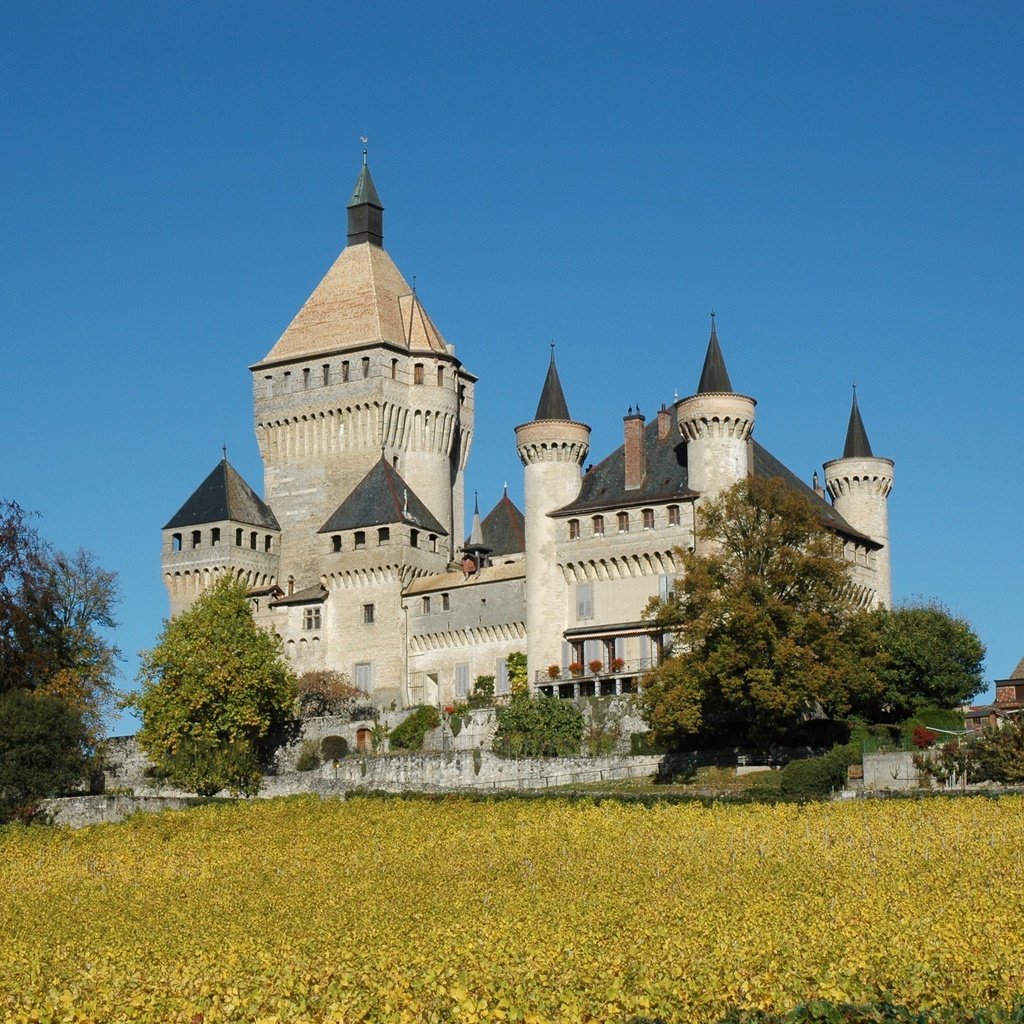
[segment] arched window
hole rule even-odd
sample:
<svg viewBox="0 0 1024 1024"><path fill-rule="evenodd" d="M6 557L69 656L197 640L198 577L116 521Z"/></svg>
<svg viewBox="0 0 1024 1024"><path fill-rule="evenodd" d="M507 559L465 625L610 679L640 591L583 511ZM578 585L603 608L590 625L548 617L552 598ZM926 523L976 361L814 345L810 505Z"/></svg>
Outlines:
<svg viewBox="0 0 1024 1024"><path fill-rule="evenodd" d="M192 531L191 538L191 544L192 548L198 548L201 544L201 531L197 530Z"/></svg>
<svg viewBox="0 0 1024 1024"><path fill-rule="evenodd" d="M177 552L182 550L182 534L177 533L172 536L171 550Z"/></svg>
<svg viewBox="0 0 1024 1024"><path fill-rule="evenodd" d="M391 378L396 380L397 376L397 371L398 359L391 359Z"/></svg>
<svg viewBox="0 0 1024 1024"><path fill-rule="evenodd" d="M268 553L272 552L272 535L267 535L264 540L264 551Z"/></svg>
<svg viewBox="0 0 1024 1024"><path fill-rule="evenodd" d="M211 530L211 546L217 546L220 544L221 532L219 527L213 527Z"/></svg>
<svg viewBox="0 0 1024 1024"><path fill-rule="evenodd" d="M444 386L444 368L442 365L438 365L437 370L437 386Z"/></svg>
<svg viewBox="0 0 1024 1024"><path fill-rule="evenodd" d="M243 531L241 528L237 528L235 532L235 545L241 547L243 544Z"/></svg>
<svg viewBox="0 0 1024 1024"><path fill-rule="evenodd" d="M253 550L257 550L257 545L258 537L257 533L254 531L250 533L250 548Z"/></svg>
<svg viewBox="0 0 1024 1024"><path fill-rule="evenodd" d="M341 535L333 535L331 539L332 541L332 552L338 552L342 551L342 539Z"/></svg>

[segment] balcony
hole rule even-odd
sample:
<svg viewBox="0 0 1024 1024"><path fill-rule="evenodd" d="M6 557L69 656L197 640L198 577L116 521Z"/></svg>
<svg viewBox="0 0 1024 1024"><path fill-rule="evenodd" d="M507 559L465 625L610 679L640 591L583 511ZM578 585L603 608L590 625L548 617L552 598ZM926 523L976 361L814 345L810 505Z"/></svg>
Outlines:
<svg viewBox="0 0 1024 1024"><path fill-rule="evenodd" d="M595 670L588 665L575 672L566 667L561 668L556 676L547 670L535 672L534 690L542 694L567 699L594 696L611 696L635 692L639 677L656 665L656 660L649 658L628 660L616 659L609 665L603 664Z"/></svg>

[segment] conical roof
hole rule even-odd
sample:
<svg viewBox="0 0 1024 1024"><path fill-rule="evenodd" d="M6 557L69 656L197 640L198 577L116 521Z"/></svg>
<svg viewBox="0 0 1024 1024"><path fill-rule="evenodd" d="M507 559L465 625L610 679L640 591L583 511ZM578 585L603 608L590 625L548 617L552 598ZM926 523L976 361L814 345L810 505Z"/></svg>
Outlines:
<svg viewBox="0 0 1024 1024"><path fill-rule="evenodd" d="M170 529L223 521L232 521L279 531L280 527L272 511L230 464L225 456L162 529Z"/></svg>
<svg viewBox="0 0 1024 1024"><path fill-rule="evenodd" d="M554 346L552 345L549 366L534 419L539 420L570 420L570 416L562 387L559 378L555 362Z"/></svg>
<svg viewBox="0 0 1024 1024"><path fill-rule="evenodd" d="M372 180L368 166L365 162L362 167L347 208L352 209L361 205L372 205L382 210L383 206Z"/></svg>
<svg viewBox="0 0 1024 1024"><path fill-rule="evenodd" d="M421 500L386 459L382 456L320 529L317 533L327 533L407 522L436 534L447 536L447 532Z"/></svg>
<svg viewBox="0 0 1024 1024"><path fill-rule="evenodd" d="M844 458L874 457L873 455L857 402L856 389L854 389L851 411L843 454Z"/></svg>
<svg viewBox="0 0 1024 1024"><path fill-rule="evenodd" d="M708 346L700 380L697 390L697 394L719 393L734 393L718 340L714 314L712 314L711 331Z"/></svg>
<svg viewBox="0 0 1024 1024"><path fill-rule="evenodd" d="M481 530L483 541L491 552L491 557L525 552L525 522L523 514L508 496L506 488L502 497L490 512L482 519Z"/></svg>

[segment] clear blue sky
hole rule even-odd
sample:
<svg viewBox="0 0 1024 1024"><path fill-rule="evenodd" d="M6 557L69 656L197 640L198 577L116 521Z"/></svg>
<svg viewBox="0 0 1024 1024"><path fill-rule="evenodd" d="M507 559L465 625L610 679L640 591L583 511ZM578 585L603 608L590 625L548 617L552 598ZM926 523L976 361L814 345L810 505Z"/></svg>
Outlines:
<svg viewBox="0 0 1024 1024"><path fill-rule="evenodd" d="M62 548L86 547L121 578L120 630L127 682L168 611L159 568L160 528L219 459L222 442L242 475L262 490L247 366L263 357L345 243L345 201L358 172L363 133L385 212L386 246L468 368L479 375L477 429L467 481L487 510L504 484L522 502L513 426L532 417L553 338L572 416L592 424L594 462L621 442L622 415L637 402L646 414L696 387L713 308L734 387L758 398L756 437L803 478L841 452L854 380L874 452L896 460L891 523L896 598L935 597L972 622L988 647L988 678L1006 677L1023 653L1021 421L1024 240L1024 10L1019 3L288 3L46 3L7 2L0 13L0 230L0 329L3 333L1 495L40 513L39 530Z"/></svg>

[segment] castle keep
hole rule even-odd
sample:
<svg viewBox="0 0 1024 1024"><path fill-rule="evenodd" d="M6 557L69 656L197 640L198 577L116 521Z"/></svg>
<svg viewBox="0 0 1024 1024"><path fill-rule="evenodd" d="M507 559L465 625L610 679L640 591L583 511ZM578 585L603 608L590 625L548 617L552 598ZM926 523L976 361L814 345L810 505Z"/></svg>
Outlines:
<svg viewBox="0 0 1024 1024"><path fill-rule="evenodd" d="M621 693L660 655L661 638L640 614L648 599L671 588L677 570L674 548L693 548L695 515L700 503L749 475L777 476L818 504L824 521L843 542L863 604L892 602L887 509L893 463L873 455L855 395L842 457L824 463L825 487L807 486L753 439L756 400L733 389L714 322L695 394L661 407L650 422L631 408L623 420L623 445L588 469L590 427L571 418L552 352L534 417L515 430L515 447L524 468L524 513L505 494L485 517L476 508L468 537L465 525L465 475L474 425L474 376L456 356L384 248L383 207L365 161L348 206L348 244L271 350L252 367L255 429L264 468L263 498L223 458L163 529L162 569L173 615L188 607L218 574L229 572L248 581L255 620L280 634L296 671L339 669L381 704L447 703L466 695L477 675L495 675L497 692L507 689L506 657L525 649L532 686L562 696Z"/></svg>

